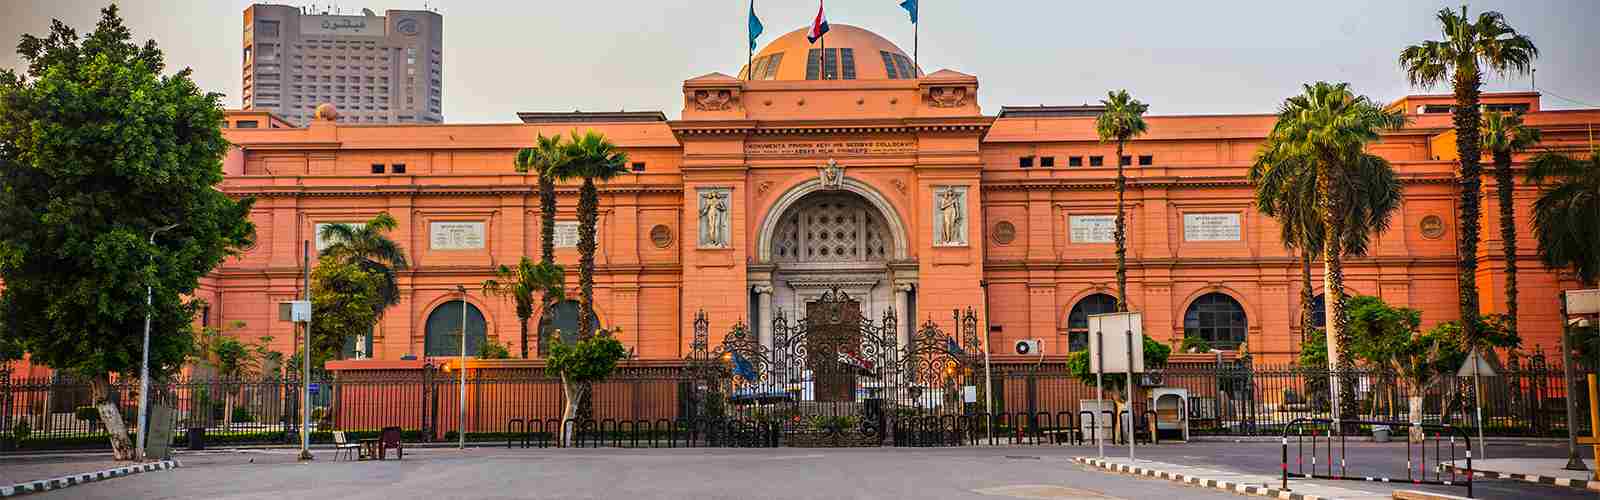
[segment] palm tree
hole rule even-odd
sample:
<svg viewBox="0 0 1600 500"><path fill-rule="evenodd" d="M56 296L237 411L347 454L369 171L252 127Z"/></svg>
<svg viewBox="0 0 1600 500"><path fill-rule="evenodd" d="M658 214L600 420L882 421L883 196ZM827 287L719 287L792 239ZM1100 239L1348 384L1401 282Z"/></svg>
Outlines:
<svg viewBox="0 0 1600 500"><path fill-rule="evenodd" d="M319 254L355 266L380 278L378 293L380 300L373 306L379 323L384 312L388 308L399 304L401 295L397 277L398 272L408 269L409 265L404 249L396 242L388 237L387 233L399 227L397 221L387 213L383 211L362 225L340 224L330 224L323 227L320 236L329 244Z"/></svg>
<svg viewBox="0 0 1600 500"><path fill-rule="evenodd" d="M554 243L555 217L557 202L555 190L555 174L563 167L567 160L565 151L562 144L562 136L558 134L548 137L538 134L536 148L523 148L518 152L515 165L516 171L525 173L531 170L538 174L541 214L541 264L554 264Z"/></svg>
<svg viewBox="0 0 1600 500"><path fill-rule="evenodd" d="M1499 210L1499 220L1505 265L1505 293L1507 325L1513 333L1517 331L1518 306L1517 269L1517 251L1514 197L1514 180L1511 169L1513 153L1525 150L1539 141L1539 130L1525 125L1520 114L1490 112L1484 116L1482 126L1482 138L1484 147L1490 151L1493 159Z"/></svg>
<svg viewBox="0 0 1600 500"><path fill-rule="evenodd" d="M1528 181L1543 188L1533 207L1533 227L1538 243L1541 261L1549 268L1570 268L1586 287L1593 287L1600 278L1600 224L1595 223L1600 220L1600 147L1590 151L1587 159L1582 160L1554 152L1541 153L1532 160L1527 177ZM1552 182L1547 186L1543 185L1547 180Z"/></svg>
<svg viewBox="0 0 1600 500"><path fill-rule="evenodd" d="M496 278L487 280L482 283L482 289L486 295L510 296L516 303L516 313L519 320L522 358L528 358L528 322L535 309L534 296L539 293L541 299L540 308L544 309L564 299L565 272L563 268L557 264L542 262L536 264L529 258L523 257L515 269L502 265L497 268Z"/></svg>
<svg viewBox="0 0 1600 500"><path fill-rule="evenodd" d="M1343 283L1343 257L1366 252L1368 233L1386 231L1390 213L1398 202L1398 187L1392 189L1393 198L1366 193L1374 183L1398 185L1391 167L1384 159L1365 152L1365 144L1378 139L1380 130L1400 128L1406 122L1402 113L1385 111L1367 97L1354 95L1347 83L1318 82L1304 85L1302 94L1288 98L1280 107L1277 122L1257 153L1258 183L1304 190L1305 186L1315 184L1315 213L1321 220L1327 338L1330 365L1340 373L1349 374L1354 362L1349 354L1348 323ZM1354 378L1341 375L1334 394L1336 416L1340 405L1354 413ZM1307 218L1300 211L1290 217ZM1314 181L1305 177L1315 175Z"/></svg>
<svg viewBox="0 0 1600 500"><path fill-rule="evenodd" d="M594 322L593 293L597 223L599 208L599 198L596 181L604 182L628 173L626 153L621 151L601 133L591 130L581 135L575 129L571 134L570 141L564 147L566 161L554 172L557 179L582 178L577 209L579 221L579 282L580 304L578 319L578 337L580 341L591 337L595 334Z"/></svg>
<svg viewBox="0 0 1600 500"><path fill-rule="evenodd" d="M1485 68L1500 76L1528 73L1538 52L1533 42L1510 26L1498 11L1482 12L1474 22L1463 5L1459 12L1447 8L1439 11L1437 17L1441 25L1443 40L1430 40L1403 48L1398 60L1412 85L1430 87L1450 80L1456 101L1452 112L1460 165L1458 174L1459 192L1458 271L1460 316L1467 338L1476 337L1478 329L1478 291L1476 283L1477 249L1480 230L1481 168L1479 93Z"/></svg>
<svg viewBox="0 0 1600 500"><path fill-rule="evenodd" d="M1108 93L1108 98L1101 101L1104 109L1096 121L1096 130L1102 143L1116 141L1116 192L1117 208L1114 231L1117 291L1117 311L1123 312L1128 310L1126 284L1126 226L1124 202L1126 187L1126 177L1122 159L1125 146L1128 141L1146 133L1147 125L1142 116L1149 109L1147 105L1131 97L1125 89Z"/></svg>

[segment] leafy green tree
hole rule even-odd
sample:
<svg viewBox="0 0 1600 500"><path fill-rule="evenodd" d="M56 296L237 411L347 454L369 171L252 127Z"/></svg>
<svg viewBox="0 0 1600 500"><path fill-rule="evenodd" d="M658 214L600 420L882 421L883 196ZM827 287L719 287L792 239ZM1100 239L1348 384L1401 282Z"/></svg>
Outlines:
<svg viewBox="0 0 1600 500"><path fill-rule="evenodd" d="M1402 341L1410 337L1419 330L1421 322L1421 312L1411 308L1392 306L1378 297L1361 295L1350 298L1347 304L1349 335L1352 341L1350 351L1359 358L1374 367L1389 367L1397 354L1396 350L1402 348Z"/></svg>
<svg viewBox="0 0 1600 500"><path fill-rule="evenodd" d="M583 339L573 344L559 343L551 346L547 367L548 372L561 378L564 396L563 422L574 421L571 425L563 425L561 440L563 447L571 445L580 403L584 398L584 393L591 384L601 381L610 376L619 362L628 355L624 347L610 332L601 331L599 335Z"/></svg>
<svg viewBox="0 0 1600 500"><path fill-rule="evenodd" d="M384 299L384 276L357 263L344 261L334 255L322 256L312 274L312 332L313 368L321 368L328 359L336 359L342 354L344 346L352 339L371 333Z"/></svg>
<svg viewBox="0 0 1600 500"><path fill-rule="evenodd" d="M260 375L265 363L272 359L274 353L268 347L272 337L263 337L254 343L246 343L229 334L245 326L243 321L233 321L219 328L205 327L197 342L196 357L214 370L220 381L225 396L224 431L230 431L234 418L234 402L247 379Z"/></svg>
<svg viewBox="0 0 1600 500"><path fill-rule="evenodd" d="M1464 337L1459 325L1453 322L1445 322L1419 335L1408 335L1393 340L1395 345L1391 350L1390 364L1408 391L1408 420L1412 424L1409 429L1409 440L1414 443L1424 442L1424 431L1422 427L1424 414L1423 405L1427 391L1448 379L1459 367L1466 357L1460 346Z"/></svg>
<svg viewBox="0 0 1600 500"><path fill-rule="evenodd" d="M1067 369L1075 377L1083 383L1092 386L1096 383L1096 377L1093 372L1088 350L1081 350L1070 353L1067 359ZM1148 336L1143 336L1144 365L1148 368L1160 367L1165 365L1172 351L1172 347L1154 340ZM1112 399L1120 402L1125 400L1127 384L1127 376L1123 374L1115 374L1107 373L1101 376L1102 386L1112 395Z"/></svg>
<svg viewBox="0 0 1600 500"><path fill-rule="evenodd" d="M1479 304L1476 274L1481 205L1481 155L1479 99L1484 69L1501 76L1527 74L1538 55L1538 50L1531 39L1512 28L1500 12L1484 11L1474 21L1463 4L1459 12L1446 8L1437 13L1443 39L1426 41L1403 48L1398 60L1412 85L1430 87L1450 80L1455 99L1452 115L1460 166L1458 173L1458 271L1460 316L1470 338L1476 334Z"/></svg>
<svg viewBox="0 0 1600 500"><path fill-rule="evenodd" d="M1389 112L1366 97L1354 95L1347 83L1318 82L1304 85L1302 94L1288 98L1280 107L1277 121L1258 151L1256 186L1271 185L1304 191L1307 185L1315 184L1314 213L1321 220L1327 338L1331 365L1336 373L1349 374L1352 367L1348 335L1348 320L1342 264L1345 256L1364 254L1371 234L1386 231L1392 211L1398 204L1399 192L1392 167L1382 158L1364 151L1367 143L1378 139L1380 131L1401 128L1406 120L1399 112ZM1341 416L1353 416L1355 407L1354 377L1341 375L1334 398ZM1301 211L1287 217L1310 217ZM1303 211L1303 200L1292 205Z"/></svg>
<svg viewBox="0 0 1600 500"><path fill-rule="evenodd" d="M0 297L0 329L9 344L29 352L33 361L89 380L116 459L133 459L133 446L116 406L110 401L110 373L138 374L146 313L151 321L150 363L154 377L176 371L194 346L192 322L200 303L193 296L199 278L252 241L255 229L248 219L251 200L234 200L218 190L227 143L221 135L221 94L202 92L186 69L166 75L165 59L153 40L137 45L114 6L105 8L94 30L84 35L56 20L45 36L23 35L17 47L27 72L0 70L0 278L6 285ZM146 285L153 287L154 304L146 307ZM174 224L175 228L152 238L153 230Z"/></svg>
<svg viewBox="0 0 1600 500"><path fill-rule="evenodd" d="M1528 182L1541 186L1541 193L1534 203L1532 221L1541 261L1549 268L1568 268L1588 287L1593 287L1600 279L1600 224L1594 223L1600 220L1600 148L1596 148L1583 160L1554 152L1541 153L1532 160L1527 176Z"/></svg>
<svg viewBox="0 0 1600 500"><path fill-rule="evenodd" d="M565 299L564 289L565 283L565 269L554 263L543 262L536 264L529 258L523 257L515 269L502 265L496 269L496 278L483 281L482 286L485 295L510 296L516 302L516 314L519 320L522 358L528 358L528 322L535 309L535 294L539 294L540 299L539 307L545 309Z"/></svg>
<svg viewBox="0 0 1600 500"><path fill-rule="evenodd" d="M507 345L494 339L488 339L480 345L476 356L481 359L510 359L510 352Z"/></svg>
<svg viewBox="0 0 1600 500"><path fill-rule="evenodd" d="M579 268L579 283L580 305L578 320L578 336L580 340L589 338L595 334L593 293L595 262L597 243L596 235L599 207L599 197L596 181L605 182L628 173L628 156L602 134L591 130L580 136L575 129L564 149L567 162L557 170L557 179L582 179L577 209L579 221L578 250L580 255Z"/></svg>
<svg viewBox="0 0 1600 500"><path fill-rule="evenodd" d="M1515 182L1512 171L1512 154L1529 148L1539 142L1540 136L1538 129L1526 126L1521 114L1491 112L1484 115L1482 126L1482 139L1484 147L1489 150L1493 159L1505 273L1505 308L1510 330L1516 331L1518 313L1517 250L1514 190Z"/></svg>
<svg viewBox="0 0 1600 500"><path fill-rule="evenodd" d="M1122 160L1125 146L1127 142L1146 133L1148 128L1143 116L1148 109L1147 105L1131 97L1126 90L1108 92L1108 98L1101 101L1105 109L1096 119L1096 130L1101 142L1116 141L1116 192L1117 208L1114 230L1115 253L1116 257L1117 307L1118 312L1128 311L1126 284L1126 235L1125 200L1126 184L1125 167Z"/></svg>

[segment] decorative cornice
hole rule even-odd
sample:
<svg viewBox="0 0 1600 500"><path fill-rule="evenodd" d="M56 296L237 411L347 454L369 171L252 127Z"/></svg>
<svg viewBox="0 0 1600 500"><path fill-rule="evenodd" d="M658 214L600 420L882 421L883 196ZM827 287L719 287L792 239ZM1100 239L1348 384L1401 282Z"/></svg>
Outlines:
<svg viewBox="0 0 1600 500"><path fill-rule="evenodd" d="M1036 180L1024 181L984 181L979 184L981 191L1031 191L1040 190L1063 191L1080 191L1114 189L1116 184L1112 180L1098 181L1063 180L1053 182ZM1250 187L1249 182L1242 178L1211 178L1207 179L1179 179L1144 181L1129 179L1127 183L1129 188L1169 189L1174 188L1227 188ZM1411 176L1399 178L1403 184L1450 184L1454 182L1453 177L1431 176Z"/></svg>
<svg viewBox="0 0 1600 500"><path fill-rule="evenodd" d="M673 132L680 136L714 136L747 135L769 136L807 134L877 134L936 133L985 133L993 122L993 117L976 116L972 117L941 119L837 120L764 122L753 120L707 121L678 121L670 122Z"/></svg>
<svg viewBox="0 0 1600 500"><path fill-rule="evenodd" d="M291 197L334 197L405 196L427 197L440 196L475 196L538 195L538 186L510 186L500 187L404 187L370 186L359 190L350 187L308 188L286 188L282 186L262 186L258 188L247 186L224 186L222 190L227 194L234 197L276 198ZM634 194L682 194L682 185L653 185L649 186L629 186L603 187L599 189L600 193L613 195ZM576 188L558 189L558 193L577 193Z"/></svg>

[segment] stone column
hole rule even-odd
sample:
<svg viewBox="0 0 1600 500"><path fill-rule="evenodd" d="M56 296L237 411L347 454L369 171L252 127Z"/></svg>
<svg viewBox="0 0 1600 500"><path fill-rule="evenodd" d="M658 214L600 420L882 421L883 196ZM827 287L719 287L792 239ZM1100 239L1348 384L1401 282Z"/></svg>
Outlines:
<svg viewBox="0 0 1600 500"><path fill-rule="evenodd" d="M897 283L894 287L895 313L899 323L896 334L897 338L897 345L903 352L910 343L912 334L916 327L916 322L909 310L909 296L916 286L911 283Z"/></svg>
<svg viewBox="0 0 1600 500"><path fill-rule="evenodd" d="M759 343L770 350L773 349L772 312L772 296L774 289L771 284L759 284L751 287L758 295L758 313L755 319L756 323L755 328L758 332Z"/></svg>

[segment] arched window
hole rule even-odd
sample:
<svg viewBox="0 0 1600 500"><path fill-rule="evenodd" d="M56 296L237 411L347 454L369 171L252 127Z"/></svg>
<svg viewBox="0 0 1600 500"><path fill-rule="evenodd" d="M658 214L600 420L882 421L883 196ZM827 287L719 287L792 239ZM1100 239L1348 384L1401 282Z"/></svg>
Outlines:
<svg viewBox="0 0 1600 500"><path fill-rule="evenodd" d="M1088 323L1088 316L1116 312L1116 298L1110 295L1101 293L1096 293L1083 298L1072 308L1068 319L1069 351L1077 351L1087 349L1089 340Z"/></svg>
<svg viewBox="0 0 1600 500"><path fill-rule="evenodd" d="M556 342L555 333L558 329L560 333L559 343L569 344L576 342L578 331L579 302L574 300L567 300L548 308L542 313L538 324L539 340L537 352L540 357L548 356L550 346ZM600 322L596 316L591 322L598 331Z"/></svg>
<svg viewBox="0 0 1600 500"><path fill-rule="evenodd" d="M1240 304L1230 296L1220 293L1209 293L1200 297L1190 305L1184 316L1184 325L1185 337L1193 337L1209 343L1214 347L1223 348L1234 348L1245 341L1248 329L1248 321L1244 310Z"/></svg>
<svg viewBox="0 0 1600 500"><path fill-rule="evenodd" d="M467 356L475 355L486 339L486 321L480 310L472 305L459 300L455 300L443 304L434 309L427 319L425 330L425 356L460 356L463 306L466 308L467 336L466 340Z"/></svg>

